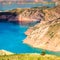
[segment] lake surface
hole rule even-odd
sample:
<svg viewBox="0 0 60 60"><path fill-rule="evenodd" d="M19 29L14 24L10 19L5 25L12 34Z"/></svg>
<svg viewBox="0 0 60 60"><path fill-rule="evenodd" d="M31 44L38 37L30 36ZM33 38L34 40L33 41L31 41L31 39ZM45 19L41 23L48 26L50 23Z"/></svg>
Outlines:
<svg viewBox="0 0 60 60"><path fill-rule="evenodd" d="M0 49L2 49L10 51L16 53L33 53L37 52L37 53L41 51L37 49L35 49L25 44L23 44L23 41L26 37L27 36L23 33L29 28L25 26L26 27L19 25L17 25L9 23L0 23Z"/></svg>
<svg viewBox="0 0 60 60"><path fill-rule="evenodd" d="M14 53L41 53L42 51L42 49L39 49L28 46L30 45L23 44L23 40L27 37L24 33L29 27L28 26L24 26L10 23L1 23L0 21L0 51L2 49L10 51ZM2 5L0 2L0 10L5 11L3 10L8 10L18 8L28 8L40 6L44 6L46 5L38 4L27 4L19 5L15 4L7 5L7 4L3 6ZM60 52L56 52L46 51L47 54L51 54L58 55L60 56ZM56 6L54 4L50 5L52 4L46 6L52 7Z"/></svg>
<svg viewBox="0 0 60 60"><path fill-rule="evenodd" d="M31 47L30 46L23 43L23 41L27 36L23 33L30 27L26 26L23 26L15 24L9 23L0 23L0 51L2 49L10 51L16 53L41 53L42 51L42 49L39 49ZM55 52L46 51L47 54L51 54L60 55L60 53L58 52L55 53Z"/></svg>

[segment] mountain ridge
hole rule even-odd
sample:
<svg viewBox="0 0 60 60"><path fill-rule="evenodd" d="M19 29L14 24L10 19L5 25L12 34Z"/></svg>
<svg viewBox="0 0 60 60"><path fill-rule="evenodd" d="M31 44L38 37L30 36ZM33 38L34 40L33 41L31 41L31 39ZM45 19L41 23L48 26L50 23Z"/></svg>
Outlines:
<svg viewBox="0 0 60 60"><path fill-rule="evenodd" d="M44 19L44 12L43 14L42 10L48 8L46 7L37 7L35 8L25 8L23 9L19 8L11 10L4 12L0 12L0 21L4 20L2 21L12 22L16 22L20 24L25 24L23 23L28 24L32 22L35 22L40 21ZM33 16L32 17L32 15L33 15ZM6 21L6 19L7 19L7 20Z"/></svg>

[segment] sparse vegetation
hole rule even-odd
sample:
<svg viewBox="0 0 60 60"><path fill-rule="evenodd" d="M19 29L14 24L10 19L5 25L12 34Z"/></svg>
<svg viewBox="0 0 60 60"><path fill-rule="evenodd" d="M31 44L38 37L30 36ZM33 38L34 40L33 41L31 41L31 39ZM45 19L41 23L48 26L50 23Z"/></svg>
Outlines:
<svg viewBox="0 0 60 60"><path fill-rule="evenodd" d="M18 8L16 9L10 10L11 13L16 13L17 15L22 13L25 9Z"/></svg>
<svg viewBox="0 0 60 60"><path fill-rule="evenodd" d="M52 55L45 55L43 56L39 54L17 54L19 55L15 55L5 56L0 56L0 60L60 60L60 57Z"/></svg>
<svg viewBox="0 0 60 60"><path fill-rule="evenodd" d="M41 55L45 55L46 54L45 50L42 50L42 51Z"/></svg>

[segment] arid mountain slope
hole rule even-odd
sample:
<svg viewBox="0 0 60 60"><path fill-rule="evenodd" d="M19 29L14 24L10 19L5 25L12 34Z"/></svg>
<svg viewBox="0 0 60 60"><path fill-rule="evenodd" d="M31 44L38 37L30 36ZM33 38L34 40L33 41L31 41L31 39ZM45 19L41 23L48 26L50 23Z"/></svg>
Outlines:
<svg viewBox="0 0 60 60"><path fill-rule="evenodd" d="M40 48L52 51L60 51L60 6L56 6L58 7L51 8L44 10L45 16L45 20L44 20L40 23L36 25L33 27L32 27L25 32L25 33L27 36L27 37L24 41L24 43L28 44L36 48Z"/></svg>
<svg viewBox="0 0 60 60"><path fill-rule="evenodd" d="M40 48L52 51L60 51L60 19L56 20L51 22L49 22L42 24L38 24L32 28L31 29L32 31L27 37L24 41L24 43L25 43L37 48Z"/></svg>
<svg viewBox="0 0 60 60"><path fill-rule="evenodd" d="M44 14L44 19L43 21L42 19L40 24L48 22L53 22L51 21L56 20L60 18L60 5L52 8L42 9L44 10L42 10ZM29 28L25 33L27 35L28 35L34 30L30 29L33 27Z"/></svg>
<svg viewBox="0 0 60 60"><path fill-rule="evenodd" d="M44 19L44 16L43 9L46 9L48 7L36 7L32 8L19 8L7 11L3 12L0 12L0 23L3 19L3 21L12 22L17 23L15 22L22 24L27 24L32 22L36 22L39 21L39 22Z"/></svg>
<svg viewBox="0 0 60 60"><path fill-rule="evenodd" d="M60 18L60 5L58 6L56 6L56 7L43 10L43 11L45 14L45 21L50 21L55 19Z"/></svg>

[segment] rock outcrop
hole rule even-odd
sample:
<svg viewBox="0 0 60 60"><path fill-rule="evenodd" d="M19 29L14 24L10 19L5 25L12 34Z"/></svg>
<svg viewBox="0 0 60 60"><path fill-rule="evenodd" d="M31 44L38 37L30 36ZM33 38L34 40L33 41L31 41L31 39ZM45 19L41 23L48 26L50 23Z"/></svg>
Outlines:
<svg viewBox="0 0 60 60"><path fill-rule="evenodd" d="M24 41L24 43L25 43L37 48L40 48L52 51L60 51L60 19L57 19L57 20L50 22L42 24L39 24L33 27L31 32L30 33Z"/></svg>
<svg viewBox="0 0 60 60"><path fill-rule="evenodd" d="M45 14L45 21L49 21L54 20L58 18L60 18L60 6L56 6L56 7L43 10L43 11Z"/></svg>
<svg viewBox="0 0 60 60"><path fill-rule="evenodd" d="M44 12L46 12L45 14L45 20L38 24L33 27L31 27L30 29L27 30L27 32L24 33L27 35L27 38L23 41L24 43L28 44L36 48L42 48L42 49L50 50L50 51L55 51L55 52L60 51L60 6L57 6L57 7L49 9L51 8L47 9ZM46 12L47 11L47 12Z"/></svg>
<svg viewBox="0 0 60 60"><path fill-rule="evenodd" d="M45 23L50 21L50 22L54 20L56 20L60 18L60 6L56 6L56 7L45 9L43 9L44 16L44 20L43 21L42 19L40 24ZM25 33L26 35L30 35L30 34L32 31L32 27L28 29Z"/></svg>
<svg viewBox="0 0 60 60"><path fill-rule="evenodd" d="M18 22L20 24L27 24L33 22L39 21L40 22L42 20L44 20L44 14L42 10L48 8L46 7L38 7L40 8L37 7L35 8L29 8L23 9L19 8L8 11L4 12L0 12L0 23L3 19L3 21L12 22Z"/></svg>

